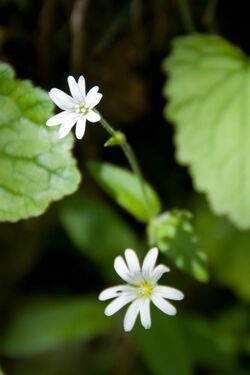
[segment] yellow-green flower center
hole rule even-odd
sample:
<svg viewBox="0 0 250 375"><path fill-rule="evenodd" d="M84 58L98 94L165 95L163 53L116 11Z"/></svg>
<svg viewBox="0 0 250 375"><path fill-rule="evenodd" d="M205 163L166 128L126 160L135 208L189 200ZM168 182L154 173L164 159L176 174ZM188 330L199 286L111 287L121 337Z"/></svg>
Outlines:
<svg viewBox="0 0 250 375"><path fill-rule="evenodd" d="M150 283L146 281L142 283L141 283L138 289L138 294L142 297L147 297L151 295L153 290L153 285Z"/></svg>

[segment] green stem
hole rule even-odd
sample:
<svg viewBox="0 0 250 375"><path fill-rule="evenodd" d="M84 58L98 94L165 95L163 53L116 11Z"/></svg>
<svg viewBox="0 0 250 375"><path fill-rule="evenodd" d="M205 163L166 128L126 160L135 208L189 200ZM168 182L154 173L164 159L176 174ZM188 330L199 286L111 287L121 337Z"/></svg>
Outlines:
<svg viewBox="0 0 250 375"><path fill-rule="evenodd" d="M149 217L150 218L152 218L152 213L146 189L145 182L142 172L134 152L129 143L127 142L125 137L124 136L124 141L120 146L124 153L130 165L132 170L137 177L140 185L141 187L142 194L144 198L145 204ZM100 122L102 126L111 136L115 136L117 132L116 131L112 126L110 126L108 122L100 115L101 117Z"/></svg>
<svg viewBox="0 0 250 375"><path fill-rule="evenodd" d="M209 32L213 33L217 33L218 31L215 19L215 16L218 3L218 0L210 0L205 11L204 18L204 23L206 26Z"/></svg>
<svg viewBox="0 0 250 375"><path fill-rule="evenodd" d="M195 28L188 3L188 0L178 0L179 8L183 23L187 32L191 33L195 32Z"/></svg>

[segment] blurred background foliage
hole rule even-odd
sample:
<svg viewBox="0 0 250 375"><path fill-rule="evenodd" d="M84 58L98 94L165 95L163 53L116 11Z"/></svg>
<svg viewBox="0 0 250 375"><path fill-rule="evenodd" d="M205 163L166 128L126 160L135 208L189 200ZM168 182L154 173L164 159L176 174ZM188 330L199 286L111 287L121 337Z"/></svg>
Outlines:
<svg viewBox="0 0 250 375"><path fill-rule="evenodd" d="M130 216L131 210L123 211L122 197L109 191L110 198L100 188L104 183L107 191L108 177L103 181L97 171L87 167L89 161L103 161L128 167L119 148L102 148L107 137L100 127L89 124L84 141L75 143L74 152L82 178L79 192L51 206L42 216L13 223L0 223L0 375L102 375L106 374L171 375L209 374L214 375L248 375L250 371L250 231L237 229L227 218L215 216L203 195L196 193L187 170L176 162L172 127L163 115L165 100L162 95L165 78L161 64L170 53L173 38L187 33L193 26L185 11L185 1L178 0L98 0L94 1L86 0L0 0L0 60L13 66L21 79L29 79L46 90L56 86L66 90L66 76L84 74L90 87L98 83L104 96L99 108L111 124L125 132L137 155L147 180L152 184L161 198L163 211L177 208L192 211L193 219L187 211L173 211L160 217L160 221L150 223L147 229L162 251L162 261L169 263L173 271L164 278L164 283L175 286L184 291L186 298L179 306L177 318L167 317L153 309L153 328L146 332L138 325L131 335L122 333L122 313L111 319L103 315L104 306L97 301L97 294L105 287L119 281L113 270L113 258L127 247L133 247L142 255L148 247L144 224ZM189 0L189 5L196 30L203 33L216 32L242 49L247 55L250 51L247 2L228 0ZM138 219L145 216L138 195L132 211ZM210 280L202 284L208 277L204 262L209 264ZM129 194L130 181L127 192L125 186L121 194ZM118 206L111 198L115 196ZM166 221L168 226L161 226Z"/></svg>

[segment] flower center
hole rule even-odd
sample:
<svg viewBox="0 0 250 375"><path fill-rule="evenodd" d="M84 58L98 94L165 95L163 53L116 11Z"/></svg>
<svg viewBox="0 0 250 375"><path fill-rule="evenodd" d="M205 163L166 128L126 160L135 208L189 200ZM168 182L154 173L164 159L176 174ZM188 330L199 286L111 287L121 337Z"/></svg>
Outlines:
<svg viewBox="0 0 250 375"><path fill-rule="evenodd" d="M142 297L147 297L151 295L153 290L153 285L150 283L146 281L142 283L141 283L138 289L138 294Z"/></svg>
<svg viewBox="0 0 250 375"><path fill-rule="evenodd" d="M83 104L79 104L75 105L75 112L81 114L85 115L89 112L89 108Z"/></svg>

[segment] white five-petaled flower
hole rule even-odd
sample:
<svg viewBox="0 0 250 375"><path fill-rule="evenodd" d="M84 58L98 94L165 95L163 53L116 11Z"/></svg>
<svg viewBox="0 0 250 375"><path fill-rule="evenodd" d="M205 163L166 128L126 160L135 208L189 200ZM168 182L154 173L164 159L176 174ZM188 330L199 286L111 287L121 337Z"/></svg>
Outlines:
<svg viewBox="0 0 250 375"><path fill-rule="evenodd" d="M75 124L76 124L75 134L78 139L82 139L85 133L86 121L87 120L93 123L100 121L100 115L94 111L94 107L100 102L102 95L99 91L99 87L95 86L86 94L85 80L83 76L79 76L78 83L72 76L68 76L68 83L72 97L57 88L50 89L49 95L51 99L59 108L63 110L62 112L48 119L46 125L51 126L61 125L59 132L59 138L65 137L70 131Z"/></svg>
<svg viewBox="0 0 250 375"><path fill-rule="evenodd" d="M105 308L105 315L110 316L132 301L125 315L124 322L124 330L128 332L132 330L139 313L141 322L145 329L149 329L151 325L150 304L151 300L160 310L169 315L175 315L176 311L175 307L165 299L177 300L181 300L185 297L182 292L174 288L166 286L158 285L158 281L164 273L170 271L168 267L161 265L155 266L158 254L158 248L152 248L145 257L141 268L136 253L130 249L125 249L125 260L119 255L114 262L114 267L119 276L128 283L125 285L120 285L106 289L100 293L99 298L102 301L110 299L115 299Z"/></svg>

